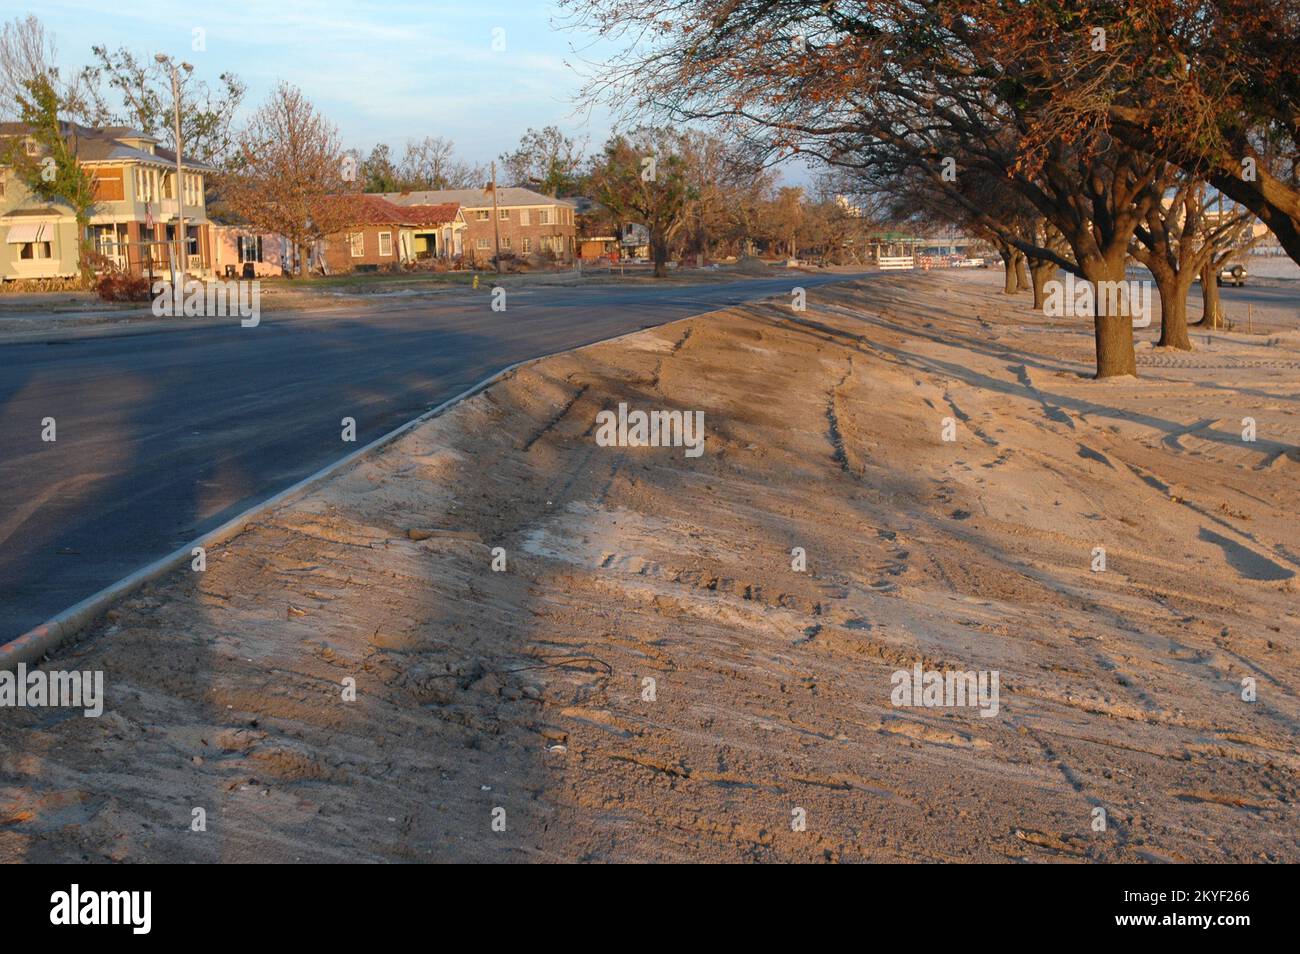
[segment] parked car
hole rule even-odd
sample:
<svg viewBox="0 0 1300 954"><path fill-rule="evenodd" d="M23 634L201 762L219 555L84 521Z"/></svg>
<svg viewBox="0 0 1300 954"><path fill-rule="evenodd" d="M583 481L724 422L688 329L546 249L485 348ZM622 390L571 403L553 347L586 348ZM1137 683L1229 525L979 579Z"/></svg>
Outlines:
<svg viewBox="0 0 1300 954"><path fill-rule="evenodd" d="M1218 285L1231 285L1235 287L1241 287L1245 285L1247 276L1247 271L1244 265L1240 263L1235 263L1231 265L1225 265L1219 272L1217 279Z"/></svg>

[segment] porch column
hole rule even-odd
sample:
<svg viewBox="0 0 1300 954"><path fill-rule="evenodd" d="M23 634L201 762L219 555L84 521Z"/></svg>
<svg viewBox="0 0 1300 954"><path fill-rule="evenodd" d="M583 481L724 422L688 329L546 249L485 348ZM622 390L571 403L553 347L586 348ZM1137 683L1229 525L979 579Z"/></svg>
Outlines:
<svg viewBox="0 0 1300 954"><path fill-rule="evenodd" d="M127 271L132 274L143 275L143 250L138 244L141 240L142 235L140 223L131 220L127 225L125 256L127 265Z"/></svg>
<svg viewBox="0 0 1300 954"><path fill-rule="evenodd" d="M210 235L210 226L205 224L199 227L199 243L201 260L205 270L214 270L214 264L212 258L212 249Z"/></svg>

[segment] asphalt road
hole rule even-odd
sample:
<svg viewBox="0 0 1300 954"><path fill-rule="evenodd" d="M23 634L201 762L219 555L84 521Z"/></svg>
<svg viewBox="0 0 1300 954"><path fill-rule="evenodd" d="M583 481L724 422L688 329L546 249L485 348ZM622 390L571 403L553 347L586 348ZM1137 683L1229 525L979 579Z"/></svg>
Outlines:
<svg viewBox="0 0 1300 954"><path fill-rule="evenodd" d="M257 328L242 329L238 321L111 331L0 345L0 642L6 641L512 363L745 301L788 293L848 277L802 275L705 285L546 287L510 289L505 313L492 313L487 292L456 292L416 299L382 298L351 310L312 315L266 314ZM346 415L357 419L357 443L342 442L340 420ZM56 441L41 441L43 418L56 419Z"/></svg>

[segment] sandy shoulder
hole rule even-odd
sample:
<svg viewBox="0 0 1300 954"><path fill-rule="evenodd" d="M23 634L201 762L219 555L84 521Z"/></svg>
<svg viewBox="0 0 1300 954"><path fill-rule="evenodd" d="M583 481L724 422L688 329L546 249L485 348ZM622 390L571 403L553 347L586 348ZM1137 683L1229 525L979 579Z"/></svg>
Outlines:
<svg viewBox="0 0 1300 954"><path fill-rule="evenodd" d="M109 708L98 720L45 709L0 712L0 858L7 860L805 860L1298 861L1297 644L1300 335L1219 335L1190 356L1140 350L1141 380L1090 381L1091 330L1048 323L986 280L930 274L886 277L811 292L805 313L774 303L731 309L535 363L253 526L209 557L205 574L182 570L130 600L52 666L105 671ZM596 414L623 401L633 408L703 410L707 449L598 447ZM892 706L891 674L922 667L999 672L1000 711ZM206 810L207 832L190 831L193 808ZM1090 571L1095 547L1106 549L1107 571ZM1242 441L1242 418L1256 419L1257 440ZM1257 701L1241 700L1243 678L1255 680ZM793 548L806 552L807 571L792 569Z"/></svg>

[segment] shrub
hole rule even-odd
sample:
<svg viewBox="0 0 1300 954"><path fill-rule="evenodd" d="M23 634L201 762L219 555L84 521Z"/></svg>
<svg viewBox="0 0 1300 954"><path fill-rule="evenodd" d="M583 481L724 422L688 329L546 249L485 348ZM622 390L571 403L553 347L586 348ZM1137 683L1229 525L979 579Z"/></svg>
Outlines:
<svg viewBox="0 0 1300 954"><path fill-rule="evenodd" d="M116 271L102 273L97 280L95 289L100 299L107 302L123 302L148 301L152 297L150 283L145 277Z"/></svg>

